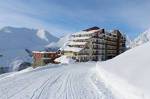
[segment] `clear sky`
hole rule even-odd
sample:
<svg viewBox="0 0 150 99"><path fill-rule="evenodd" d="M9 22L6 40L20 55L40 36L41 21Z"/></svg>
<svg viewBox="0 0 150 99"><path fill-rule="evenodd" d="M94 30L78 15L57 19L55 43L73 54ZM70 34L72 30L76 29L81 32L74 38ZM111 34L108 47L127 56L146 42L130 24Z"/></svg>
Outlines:
<svg viewBox="0 0 150 99"><path fill-rule="evenodd" d="M66 34L74 32L93 26L98 26L102 28L105 28L109 30L116 29L120 29L120 30L128 35L132 38L136 37L138 34L144 31L149 28L150 28L150 0L0 0L0 27L9 26L25 27L34 28L43 28L47 30L51 33L57 36L62 36Z"/></svg>

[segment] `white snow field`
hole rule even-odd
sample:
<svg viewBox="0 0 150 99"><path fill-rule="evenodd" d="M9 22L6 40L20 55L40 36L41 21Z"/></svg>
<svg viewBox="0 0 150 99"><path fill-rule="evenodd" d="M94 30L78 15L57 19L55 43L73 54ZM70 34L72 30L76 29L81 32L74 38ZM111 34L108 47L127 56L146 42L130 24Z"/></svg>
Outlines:
<svg viewBox="0 0 150 99"><path fill-rule="evenodd" d="M37 68L36 69L28 68L24 70L19 72L7 73L0 76L0 99L150 99L149 92L150 94L150 81L149 77L150 73L149 61L150 57L149 51L150 47L150 42L147 43L129 50L118 56L113 59L103 62L72 63L73 64L58 64L56 65L50 64L46 66Z"/></svg>
<svg viewBox="0 0 150 99"><path fill-rule="evenodd" d="M44 67L38 68L34 70L30 68L22 71L10 74L6 74L6 77L3 73L3 76L0 76L0 99L115 99L115 98L112 93L103 82L100 78L100 77L96 72L96 63L92 62L90 63L79 63L67 65L51 65Z"/></svg>
<svg viewBox="0 0 150 99"><path fill-rule="evenodd" d="M118 56L113 59L109 60L105 62L101 62L97 63L97 67L102 79L107 83L104 84L108 84L114 91L112 92L117 91L120 95L121 96L126 96L122 99L150 99L150 60L150 53L149 55L150 47L150 42L149 42L142 45L129 50Z"/></svg>

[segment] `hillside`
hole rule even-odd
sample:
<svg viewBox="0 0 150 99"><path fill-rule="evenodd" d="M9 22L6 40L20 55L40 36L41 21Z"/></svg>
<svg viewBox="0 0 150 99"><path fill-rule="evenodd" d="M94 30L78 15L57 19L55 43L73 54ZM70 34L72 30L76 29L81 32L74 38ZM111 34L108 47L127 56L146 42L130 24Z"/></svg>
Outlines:
<svg viewBox="0 0 150 99"><path fill-rule="evenodd" d="M37 50L42 49L48 44L51 42L54 42L58 40L58 38L52 35L48 32L42 29L35 29L21 28L9 27L5 27L1 29L0 30L0 52L2 55L2 57L0 57L1 63L0 61L0 66L7 66L12 67L14 65L22 63L24 61L30 61L30 57L28 55L25 51L25 49L33 50Z"/></svg>
<svg viewBox="0 0 150 99"><path fill-rule="evenodd" d="M103 73L103 78L110 81L111 78L110 78L109 74L113 74L113 77L115 74L115 77L120 78L124 81L123 82L126 82L126 84L116 80L116 82L114 83L110 83L111 86L115 87L116 90L123 90L124 92L120 94L127 94L136 93L136 96L141 95L147 99L150 99L146 97L148 97L150 92L150 81L149 77L150 73L150 61L149 63L150 56L149 52L150 48L150 42L147 43L129 50L111 60L105 61L107 62L98 63L97 66L99 68L100 72L104 72L101 70L105 69L103 70L107 73L104 75ZM135 91L133 87L133 90L128 86L125 87L127 88L122 88L123 86L128 85L128 84L133 86L138 89L135 89ZM114 80L113 78L112 80Z"/></svg>

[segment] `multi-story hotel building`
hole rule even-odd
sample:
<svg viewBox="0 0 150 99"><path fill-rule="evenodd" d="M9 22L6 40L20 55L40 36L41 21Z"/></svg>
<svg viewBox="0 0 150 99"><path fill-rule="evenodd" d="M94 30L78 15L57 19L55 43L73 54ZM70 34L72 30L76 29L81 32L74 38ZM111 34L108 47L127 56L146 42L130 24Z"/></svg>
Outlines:
<svg viewBox="0 0 150 99"><path fill-rule="evenodd" d="M126 47L125 44L126 40L124 35L118 30L114 30L110 32L106 31L104 30L106 29L101 29L97 27L94 27L87 29L80 32L75 33L71 35L71 37L66 46L66 47L63 48L63 54L70 58L74 59L79 62L90 61L101 61L113 58L114 57L125 51Z"/></svg>

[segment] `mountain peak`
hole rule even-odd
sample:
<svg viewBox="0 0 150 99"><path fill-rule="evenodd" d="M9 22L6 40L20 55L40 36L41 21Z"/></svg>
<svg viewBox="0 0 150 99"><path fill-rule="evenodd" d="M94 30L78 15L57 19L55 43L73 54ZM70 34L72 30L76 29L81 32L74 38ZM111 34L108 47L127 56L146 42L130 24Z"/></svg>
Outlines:
<svg viewBox="0 0 150 99"><path fill-rule="evenodd" d="M144 32L140 34L137 38L135 38L132 45L133 47L141 45L148 42L149 40L150 42L150 28L148 29Z"/></svg>
<svg viewBox="0 0 150 99"><path fill-rule="evenodd" d="M58 40L58 38L52 35L47 31L46 31L43 29L34 29L26 28L12 27L8 26L1 29L0 30L0 46L1 44L0 52L3 56L4 57L0 57L1 59L0 66L11 66L10 64L13 62L16 57L19 57L21 59L22 57L26 57L27 53L26 55L25 49L35 50L39 50L44 49L45 46L52 42L57 42Z"/></svg>
<svg viewBox="0 0 150 99"><path fill-rule="evenodd" d="M46 35L47 35L48 32L43 29L39 29L38 28L37 33L36 35L40 38L48 42L49 42L49 41Z"/></svg>

